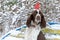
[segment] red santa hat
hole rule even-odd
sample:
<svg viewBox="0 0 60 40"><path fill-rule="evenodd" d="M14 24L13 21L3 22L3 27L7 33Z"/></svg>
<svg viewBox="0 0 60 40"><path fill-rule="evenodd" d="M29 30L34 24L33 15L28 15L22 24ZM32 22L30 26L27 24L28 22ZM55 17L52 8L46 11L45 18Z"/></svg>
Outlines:
<svg viewBox="0 0 60 40"><path fill-rule="evenodd" d="M41 6L39 2L37 2L34 6L35 11L36 10L40 10L39 9Z"/></svg>

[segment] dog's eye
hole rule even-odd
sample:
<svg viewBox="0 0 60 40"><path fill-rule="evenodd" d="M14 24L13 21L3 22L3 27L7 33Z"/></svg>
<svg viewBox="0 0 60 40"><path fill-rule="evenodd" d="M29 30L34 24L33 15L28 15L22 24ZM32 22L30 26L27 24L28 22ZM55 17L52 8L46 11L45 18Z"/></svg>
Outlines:
<svg viewBox="0 0 60 40"><path fill-rule="evenodd" d="M38 13L37 10L36 13Z"/></svg>

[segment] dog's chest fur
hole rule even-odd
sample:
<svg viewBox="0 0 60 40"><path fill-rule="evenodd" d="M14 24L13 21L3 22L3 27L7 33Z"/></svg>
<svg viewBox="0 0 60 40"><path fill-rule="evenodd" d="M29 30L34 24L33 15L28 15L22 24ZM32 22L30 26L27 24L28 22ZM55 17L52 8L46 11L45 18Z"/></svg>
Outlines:
<svg viewBox="0 0 60 40"><path fill-rule="evenodd" d="M36 24L32 22L33 25L35 25L35 27L28 28L27 33L28 31L27 35L28 33L27 37L27 40L37 40L37 37L39 33L41 30L40 25L36 25Z"/></svg>

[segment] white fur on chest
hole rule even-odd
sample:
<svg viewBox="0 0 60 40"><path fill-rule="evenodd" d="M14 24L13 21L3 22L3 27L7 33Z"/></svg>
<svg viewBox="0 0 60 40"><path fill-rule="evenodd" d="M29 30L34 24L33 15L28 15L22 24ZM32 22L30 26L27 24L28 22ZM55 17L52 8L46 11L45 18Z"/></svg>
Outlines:
<svg viewBox="0 0 60 40"><path fill-rule="evenodd" d="M32 31L30 35L30 39L33 40L37 40L38 35L40 31L41 30L39 26L34 27L36 28L32 28Z"/></svg>
<svg viewBox="0 0 60 40"><path fill-rule="evenodd" d="M40 31L41 30L40 25L34 25L37 27L33 28L34 27L28 28L26 32L27 32L26 35L27 33L26 38L27 36L26 40L37 40L37 37Z"/></svg>

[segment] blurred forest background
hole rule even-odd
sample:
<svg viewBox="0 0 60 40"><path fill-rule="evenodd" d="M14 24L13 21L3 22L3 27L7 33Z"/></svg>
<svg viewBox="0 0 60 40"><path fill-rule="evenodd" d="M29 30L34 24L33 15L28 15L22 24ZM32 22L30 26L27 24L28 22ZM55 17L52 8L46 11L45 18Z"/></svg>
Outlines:
<svg viewBox="0 0 60 40"><path fill-rule="evenodd" d="M46 22L52 22L50 21L55 22L60 22L60 0L0 0L0 36L4 35L6 33L11 30L17 28L15 27L20 27L20 26L25 24L28 16L30 15L34 8L33 7L35 3L39 1L41 4L41 10L45 17Z"/></svg>

